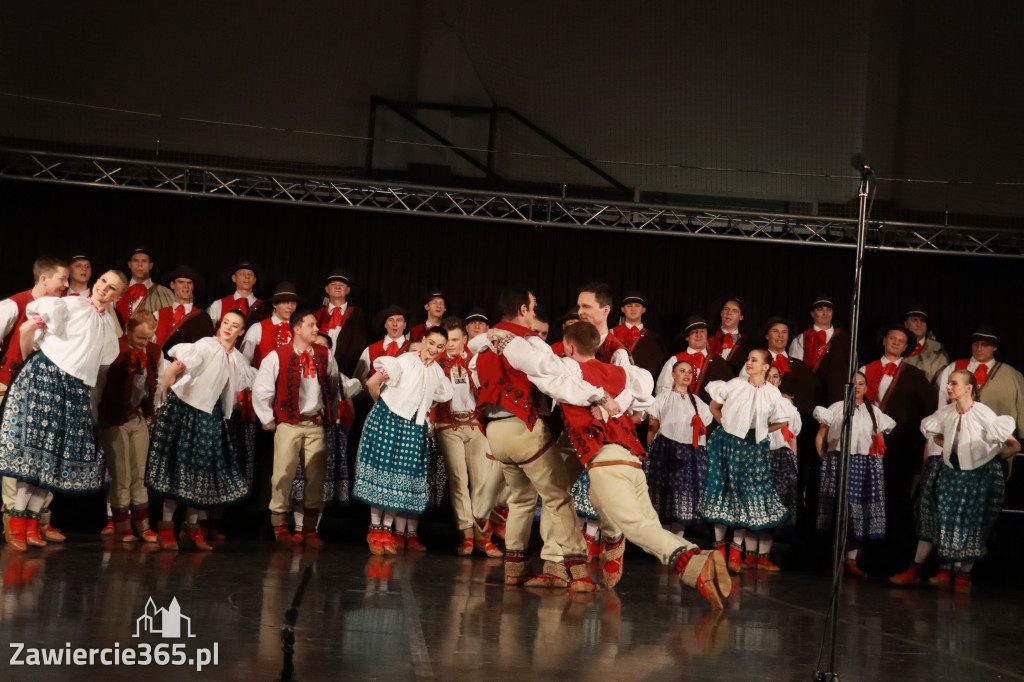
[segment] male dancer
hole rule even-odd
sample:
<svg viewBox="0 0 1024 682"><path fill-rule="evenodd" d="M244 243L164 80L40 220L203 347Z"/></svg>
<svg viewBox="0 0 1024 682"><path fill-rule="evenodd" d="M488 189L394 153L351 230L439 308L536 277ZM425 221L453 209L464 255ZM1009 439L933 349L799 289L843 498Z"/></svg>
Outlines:
<svg viewBox="0 0 1024 682"><path fill-rule="evenodd" d="M626 321L610 330L627 349L631 353L639 340L650 332L644 325L642 318L646 311L644 297L638 291L630 291L623 297L620 309Z"/></svg>
<svg viewBox="0 0 1024 682"><path fill-rule="evenodd" d="M353 372L361 352L368 344L365 316L362 309L350 304L347 299L351 291L351 283L346 273L337 268L329 274L325 281L324 290L328 297L328 303L315 312L320 333L325 334L331 339L334 355L339 371L348 376Z"/></svg>
<svg viewBox="0 0 1024 682"><path fill-rule="evenodd" d="M79 251L72 255L68 260L69 276L68 288L64 294L68 296L81 296L88 297L90 294L89 282L92 273L91 266L91 262L88 256Z"/></svg>
<svg viewBox="0 0 1024 682"><path fill-rule="evenodd" d="M387 355L395 357L407 350L410 342L408 337L404 333L406 326L406 310L393 304L377 315L378 327L383 326L386 332L385 338L366 347L361 354L354 371L354 377L358 379L365 384L366 380L375 373L373 366L375 360L382 355Z"/></svg>
<svg viewBox="0 0 1024 682"><path fill-rule="evenodd" d="M729 362L729 366L732 370L730 378L737 376L746 361L748 351L753 347L750 338L739 331L739 323L744 319L743 310L743 302L737 297L725 299L720 312L721 326L715 333L708 338L708 352L715 357L719 355ZM712 380L725 377L716 377L707 379Z"/></svg>
<svg viewBox="0 0 1024 682"><path fill-rule="evenodd" d="M921 305L913 305L904 313L903 320L904 325L916 340L913 349L905 358L906 362L922 370L929 381L932 383L950 361L948 352L945 348L937 339L929 327L929 316ZM944 385L939 389L940 397L944 397Z"/></svg>
<svg viewBox="0 0 1024 682"><path fill-rule="evenodd" d="M685 361L691 364L693 371L693 382L691 386L691 392L696 395L701 394L706 394L704 387L706 383L706 370L711 357L707 347L708 326L705 320L699 315L691 315L684 322L683 334L687 344L687 350L670 357L664 364L656 382L655 389L656 394L667 390L671 390L674 384L672 376L672 366L679 361Z"/></svg>
<svg viewBox="0 0 1024 682"><path fill-rule="evenodd" d="M289 322L296 309L299 298L294 285L287 281L281 281L277 286L273 295L269 300L275 311L270 317L250 327L244 337L242 344L242 353L255 368L259 368L264 358L276 349L288 344L293 337Z"/></svg>
<svg viewBox="0 0 1024 682"><path fill-rule="evenodd" d="M410 330L409 337L410 342L420 341L431 327L439 325L447 309L447 297L439 290L435 289L428 294L426 302L423 306L427 313L427 317L426 321L414 327Z"/></svg>
<svg viewBox="0 0 1024 682"><path fill-rule="evenodd" d="M213 301L207 309L207 312L218 329L224 315L233 310L238 310L248 319L249 314L262 303L255 295L253 290L258 278L258 269L254 264L248 261L241 261L235 265L230 279L236 288L234 293L223 298Z"/></svg>
<svg viewBox="0 0 1024 682"><path fill-rule="evenodd" d="M169 334L187 320L198 315L202 314L202 310L193 305L193 294L200 277L189 265L180 265L167 275L167 280L174 297L172 304L153 313L157 323L154 341L158 348L162 348Z"/></svg>
<svg viewBox="0 0 1024 682"><path fill-rule="evenodd" d="M472 340L476 336L489 330L489 319L483 308L477 307L473 307L465 319L468 340Z"/></svg>
<svg viewBox="0 0 1024 682"><path fill-rule="evenodd" d="M162 308L172 305L174 298L172 292L164 286L154 283L151 277L154 262L151 257L151 252L147 247L139 246L133 250L128 263L131 276L127 290L117 303L115 308L122 322L126 322L133 313L140 309L154 312Z"/></svg>
<svg viewBox="0 0 1024 682"><path fill-rule="evenodd" d="M1017 421L1019 435L1024 427L1024 376L1010 365L997 361L994 356L998 348L1000 340L996 330L989 324L979 324L971 336L972 354L970 358L960 359L948 365L941 373L937 385L940 389L938 400L939 408L947 403L945 389L953 369L964 369L974 374L978 385L978 400L993 410L998 415L1009 415Z"/></svg>
<svg viewBox="0 0 1024 682"><path fill-rule="evenodd" d="M813 369L821 381L824 392L823 404L827 405L844 399L851 348L851 340L846 330L832 326L834 304L830 296L820 294L810 304L810 314L813 320L813 325L791 341L789 352L790 356L803 362Z"/></svg>

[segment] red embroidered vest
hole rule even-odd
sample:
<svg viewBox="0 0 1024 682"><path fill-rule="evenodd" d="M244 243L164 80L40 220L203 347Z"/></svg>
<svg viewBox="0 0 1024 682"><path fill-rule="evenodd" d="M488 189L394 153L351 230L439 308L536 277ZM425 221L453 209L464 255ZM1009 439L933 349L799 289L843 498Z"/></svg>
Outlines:
<svg viewBox="0 0 1024 682"><path fill-rule="evenodd" d="M538 416L536 389L528 379L525 373L513 367L504 357L492 352L484 352L477 356L477 367L480 385L477 401L477 416L482 417L488 404L507 410L526 423L528 428L532 431ZM531 330L513 323L503 321L496 324L494 328L509 331L522 338L535 335Z"/></svg>
<svg viewBox="0 0 1024 682"><path fill-rule="evenodd" d="M564 341L559 341L551 345L552 350L554 354L558 357L564 357Z"/></svg>
<svg viewBox="0 0 1024 682"><path fill-rule="evenodd" d="M561 404L562 413L568 437L581 463L585 466L591 461L605 443L615 443L624 447L632 453L642 457L646 450L637 438L633 421L626 415L603 421L593 417L589 408L565 404ZM593 385L604 389L611 395L619 395L626 387L626 373L623 368L593 360L580 364L584 380Z"/></svg>
<svg viewBox="0 0 1024 682"><path fill-rule="evenodd" d="M466 374L468 379L468 369L469 363L473 356L473 354L466 350L466 358L459 357L451 358L445 352L438 358L437 363L441 368L449 382L451 379L451 374L453 367L459 366ZM446 401L448 402L436 404L431 417L432 421L439 423L452 423L452 401ZM477 392L471 380L470 379L469 384L475 396Z"/></svg>
<svg viewBox="0 0 1024 682"><path fill-rule="evenodd" d="M157 327L155 335L155 342L158 347L162 348L165 340L170 333L178 326L186 320L202 312L197 306L193 305L192 311L184 315L176 326L173 321L174 309L173 305L160 309L158 313Z"/></svg>
<svg viewBox="0 0 1024 682"><path fill-rule="evenodd" d="M352 305L348 305L343 315L341 315L340 323L334 327L330 326L331 316L329 312L329 305L321 308L314 313L318 328L319 334L326 334L332 329L336 327L343 328L354 309Z"/></svg>
<svg viewBox="0 0 1024 682"><path fill-rule="evenodd" d="M119 354L108 370L105 384L98 407L98 424L102 427L124 424L135 412L129 409L134 377L142 371L146 372L145 384L147 394L140 406L147 420L154 419L154 401L160 357L159 347L150 341L144 349L136 349L129 346L127 341L123 336L119 341Z"/></svg>
<svg viewBox="0 0 1024 682"><path fill-rule="evenodd" d="M255 350L252 364L254 368L259 368L263 358L275 350L291 342L292 336L289 322L284 322L280 325L274 325L272 317L261 321L261 336L260 341Z"/></svg>
<svg viewBox="0 0 1024 682"><path fill-rule="evenodd" d="M630 353L636 344L648 331L646 327L642 329L630 328L624 323L613 328L611 332L623 345Z"/></svg>
<svg viewBox="0 0 1024 682"><path fill-rule="evenodd" d="M261 301L258 297L250 307L248 300L244 297L236 299L232 294L220 299L221 308L220 313L220 318L217 322L218 327L226 314L234 310L239 310L243 315L247 317L248 313L260 305Z"/></svg>
<svg viewBox="0 0 1024 682"><path fill-rule="evenodd" d="M367 377L373 376L376 372L374 365L375 360L379 357L386 355L384 346L386 338L372 344L368 348L370 366L370 372ZM399 355L407 351L411 341L406 339L402 342L397 354Z"/></svg>
<svg viewBox="0 0 1024 682"><path fill-rule="evenodd" d="M278 422L297 424L300 419L299 404L300 388L303 376L303 366L299 356L294 351L294 346L289 343L273 351L278 355L279 367L273 411L275 418ZM327 379L329 356L327 348L315 343L312 347L315 368L324 408L324 415L326 423L332 423L335 410L331 402Z"/></svg>
<svg viewBox="0 0 1024 682"><path fill-rule="evenodd" d="M409 333L409 341L414 342L423 339L427 332L429 331L426 325L426 321L412 328Z"/></svg>
<svg viewBox="0 0 1024 682"><path fill-rule="evenodd" d="M27 319L26 314L26 305L34 300L31 290L12 295L9 299L16 304L19 314L11 330L2 342L2 349L3 355L0 359L0 383L10 385L14 374L24 361L21 353L20 342L20 328Z"/></svg>
<svg viewBox="0 0 1024 682"><path fill-rule="evenodd" d="M865 399L872 404L877 404L878 400L881 380L884 375L884 370L881 359L869 363L865 368L866 384ZM888 390L892 391L892 385L891 383Z"/></svg>
<svg viewBox="0 0 1024 682"><path fill-rule="evenodd" d="M623 343L616 338L612 333L608 333L594 355L599 362L607 363L611 363L613 355L620 349L628 351Z"/></svg>

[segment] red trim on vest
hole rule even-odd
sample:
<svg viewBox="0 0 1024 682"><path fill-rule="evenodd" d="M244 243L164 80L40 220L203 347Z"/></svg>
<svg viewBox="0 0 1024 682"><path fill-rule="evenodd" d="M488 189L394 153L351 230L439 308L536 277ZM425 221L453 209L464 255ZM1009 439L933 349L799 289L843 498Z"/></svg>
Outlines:
<svg viewBox="0 0 1024 682"><path fill-rule="evenodd" d="M386 355L384 347L386 338L372 344L368 347L368 351L370 367L370 371L367 377L373 376L376 372L374 365L375 360L379 357ZM407 351L410 344L409 340L405 339L402 343L397 354L399 355Z"/></svg>
<svg viewBox="0 0 1024 682"><path fill-rule="evenodd" d="M276 421L284 423L295 424L300 422L299 400L303 371L302 363L291 342L272 351L278 355L279 366L273 410ZM320 387L326 422L332 423L335 410L331 403L327 380L329 353L325 346L312 344L314 365L317 373L317 379Z"/></svg>
<svg viewBox="0 0 1024 682"><path fill-rule="evenodd" d="M289 322L284 322L280 325L274 325L272 317L261 321L261 336L260 341L255 350L252 365L256 370L261 366L262 359L274 351L291 342L292 336Z"/></svg>
<svg viewBox="0 0 1024 682"><path fill-rule="evenodd" d="M330 321L331 315L328 311L331 306L327 305L314 312L314 316L320 334L326 334L334 327L327 327ZM347 305L345 312L341 315L341 320L337 328L343 329L354 309L353 305Z"/></svg>
<svg viewBox="0 0 1024 682"><path fill-rule="evenodd" d="M591 461L604 444L613 443L621 445L632 453L642 457L646 450L637 438L633 421L626 415L610 418L607 422L593 417L589 408L563 404L562 409L563 420L569 440L581 463L585 466ZM611 395L619 395L625 389L627 377L625 369L595 360L580 363L583 379L592 385L602 388Z"/></svg>
<svg viewBox="0 0 1024 682"><path fill-rule="evenodd" d="M154 341L158 347L162 348L168 335L184 322L199 314L206 314L194 304L191 312L187 313L176 326L173 322L174 306L172 305L159 310L157 317L157 327Z"/></svg>
<svg viewBox="0 0 1024 682"><path fill-rule="evenodd" d="M536 389L528 379L526 374L512 366L504 357L489 351L478 354L477 367L480 384L477 402L477 416L482 417L488 404L507 410L526 423L528 429L532 431L538 416ZM536 335L533 331L519 325L505 321L497 323L493 328L508 331L522 338Z"/></svg>
<svg viewBox="0 0 1024 682"><path fill-rule="evenodd" d="M221 299L220 300L221 307L220 318L217 322L218 327L227 313L236 310L240 310L244 304L248 306L248 310L244 314L245 318L253 310L263 302L258 297L250 307L246 297L239 298L235 299L234 293Z"/></svg>
<svg viewBox="0 0 1024 682"><path fill-rule="evenodd" d="M31 289L11 296L9 299L16 304L19 314L11 330L2 342L2 349L3 355L0 361L0 382L9 386L15 373L24 362L21 351L20 342L20 328L27 319L26 310L27 304L34 300Z"/></svg>
<svg viewBox="0 0 1024 682"><path fill-rule="evenodd" d="M625 345L617 338L613 334L608 333L596 352L595 357L599 362L606 363L611 363L613 356L619 349L628 351Z"/></svg>
<svg viewBox="0 0 1024 682"><path fill-rule="evenodd" d="M119 354L108 370L105 384L98 407L98 424L102 427L124 424L135 413L127 408L133 386L133 378L142 371L146 371L146 388L147 394L140 406L147 420L152 420L154 416L154 400L160 356L160 348L154 343L150 342L142 349L132 348L123 336L119 341Z"/></svg>

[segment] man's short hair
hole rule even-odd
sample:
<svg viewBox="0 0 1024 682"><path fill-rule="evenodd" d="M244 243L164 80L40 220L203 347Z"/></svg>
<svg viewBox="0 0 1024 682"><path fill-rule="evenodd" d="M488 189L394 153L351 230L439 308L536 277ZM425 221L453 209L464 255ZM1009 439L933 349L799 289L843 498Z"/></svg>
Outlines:
<svg viewBox="0 0 1024 682"><path fill-rule="evenodd" d="M297 309L292 315L289 321L289 327L293 330L302 324L302 322L306 316L316 316L312 309L305 308L303 309Z"/></svg>
<svg viewBox="0 0 1024 682"><path fill-rule="evenodd" d="M130 316L125 325L125 333L130 334L137 328L141 326L151 327L155 329L157 325L157 321L152 312L146 311L137 311Z"/></svg>
<svg viewBox="0 0 1024 682"><path fill-rule="evenodd" d="M606 283L593 281L584 285L578 290L578 294L586 292L593 293L598 303L602 307L607 306L611 306L613 302L613 296L610 288Z"/></svg>
<svg viewBox="0 0 1024 682"><path fill-rule="evenodd" d="M534 315L536 320L541 323L548 324L550 323L549 317L544 309L539 306L535 306L534 311Z"/></svg>
<svg viewBox="0 0 1024 682"><path fill-rule="evenodd" d="M563 344L567 345L571 343L575 345L578 353L584 355L594 355L600 346L601 342L600 334L595 326L588 322L581 321L566 328L563 333Z"/></svg>
<svg viewBox="0 0 1024 682"><path fill-rule="evenodd" d="M442 319L440 325L442 327L448 332L458 329L462 331L463 335L468 335L466 328L466 324L463 318L456 316L449 316Z"/></svg>
<svg viewBox="0 0 1024 682"><path fill-rule="evenodd" d="M521 306L525 306L529 308L531 291L525 287L519 286L511 286L503 289L499 296L497 304L499 314L503 320L511 320L518 316Z"/></svg>
<svg viewBox="0 0 1024 682"><path fill-rule="evenodd" d="M39 278L45 275L49 276L59 267L68 267L68 263L65 259L53 256L44 255L37 258L33 264L33 272L34 282L38 282Z"/></svg>

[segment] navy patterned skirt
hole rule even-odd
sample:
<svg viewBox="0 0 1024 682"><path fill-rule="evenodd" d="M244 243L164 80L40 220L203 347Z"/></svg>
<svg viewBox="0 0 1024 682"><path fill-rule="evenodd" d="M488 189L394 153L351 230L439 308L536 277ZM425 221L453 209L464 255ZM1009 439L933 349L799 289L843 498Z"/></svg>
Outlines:
<svg viewBox="0 0 1024 682"><path fill-rule="evenodd" d="M167 399L158 411L147 460L146 484L163 495L194 507L209 507L240 501L248 495L249 488L239 462L237 438L232 438L222 414L220 399L209 414L190 406L170 390Z"/></svg>
<svg viewBox="0 0 1024 682"><path fill-rule="evenodd" d="M348 445L348 436L341 424L325 426L325 440L326 454L324 488L324 505L335 504L341 504L349 502L350 496L347 449ZM305 476L300 462L296 469L296 474L293 480L291 497L294 503L302 504L304 497Z"/></svg>
<svg viewBox="0 0 1024 682"><path fill-rule="evenodd" d="M978 559L985 556L987 552L986 542L999 515L1004 498L1005 486L1002 467L999 458L995 457L983 466L972 470L953 469L943 463L936 474L928 509L934 509L936 516L933 523L937 531L934 541L940 563Z"/></svg>
<svg viewBox="0 0 1024 682"><path fill-rule="evenodd" d="M786 446L770 451L770 467L773 486L780 500L791 514L787 522L794 522L797 508L798 472L797 458L794 452Z"/></svg>
<svg viewBox="0 0 1024 682"><path fill-rule="evenodd" d="M849 458L849 475L847 499L849 510L848 536L860 542L884 539L886 530L886 512L883 458L853 453ZM827 455L821 469L819 505L817 527L820 532L829 532L833 530L838 483L839 452L832 451Z"/></svg>
<svg viewBox="0 0 1024 682"><path fill-rule="evenodd" d="M421 514L427 506L428 496L427 480L429 452L428 427L394 414L383 400L377 400L365 421L357 452L356 475L353 497L369 505L402 512Z"/></svg>
<svg viewBox="0 0 1024 682"><path fill-rule="evenodd" d="M658 434L653 441L643 464L648 484L648 489L652 505L664 523L679 522L689 524L699 520L697 510L703 490L707 466L707 453L704 447L675 441Z"/></svg>
<svg viewBox="0 0 1024 682"><path fill-rule="evenodd" d="M936 500L934 485L940 469L946 467L941 455L927 457L922 467L917 488L915 493L916 499L915 510L917 518L917 536L920 540L934 543L938 535Z"/></svg>
<svg viewBox="0 0 1024 682"><path fill-rule="evenodd" d="M76 493L88 493L101 489L103 473L94 437L90 408L90 387L79 379L63 371L42 352L36 352L26 361L8 389L3 407L3 416L0 425L0 474L49 490Z"/></svg>
<svg viewBox="0 0 1024 682"><path fill-rule="evenodd" d="M772 484L767 437L759 443L754 441L754 430L749 430L745 438L738 438L726 432L724 428L718 428L712 433L707 446L707 474L698 512L703 519L711 523L721 523L728 526L760 530L780 525L788 517L788 511L779 499Z"/></svg>

